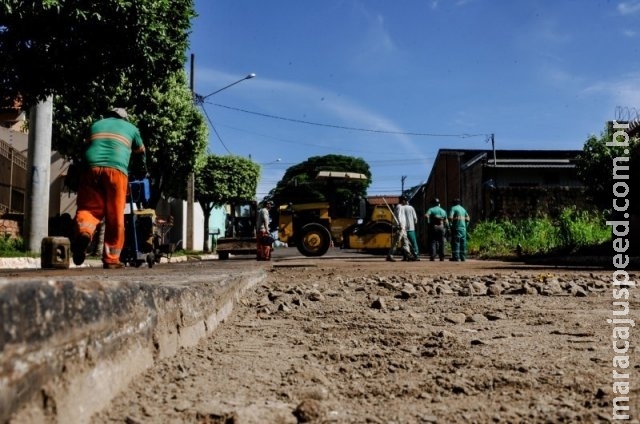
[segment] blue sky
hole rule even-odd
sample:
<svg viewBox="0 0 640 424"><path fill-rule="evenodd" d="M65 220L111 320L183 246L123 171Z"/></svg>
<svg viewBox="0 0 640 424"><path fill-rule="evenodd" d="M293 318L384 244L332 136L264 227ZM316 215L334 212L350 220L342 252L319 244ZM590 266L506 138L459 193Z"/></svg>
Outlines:
<svg viewBox="0 0 640 424"><path fill-rule="evenodd" d="M315 155L338 154L360 157L370 164L374 179L368 194L399 194L403 175L405 188L425 182L439 148L491 148L487 135L494 133L496 149L581 149L589 134L600 134L606 121L616 118L616 107L640 108L640 0L613 1L559 0L195 0L198 16L193 23L189 54L195 55L194 89L204 96L253 73L257 75L207 98L204 107L214 127L210 132L210 153L247 156L264 166L257 196L260 201L277 182L287 168Z"/></svg>

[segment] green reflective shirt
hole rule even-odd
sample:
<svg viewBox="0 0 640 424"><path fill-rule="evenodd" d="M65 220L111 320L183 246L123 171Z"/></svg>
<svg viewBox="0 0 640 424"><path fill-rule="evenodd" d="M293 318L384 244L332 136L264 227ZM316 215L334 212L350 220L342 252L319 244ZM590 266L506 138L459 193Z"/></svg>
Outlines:
<svg viewBox="0 0 640 424"><path fill-rule="evenodd" d="M439 206L434 206L428 209L426 213L427 223L433 225L439 225L443 223L446 225L447 223L447 216L445 210Z"/></svg>
<svg viewBox="0 0 640 424"><path fill-rule="evenodd" d="M452 228L457 229L461 229L466 230L467 224L470 218L466 210L460 205L455 205L450 209L449 216L449 221Z"/></svg>
<svg viewBox="0 0 640 424"><path fill-rule="evenodd" d="M125 120L111 117L99 120L93 123L90 129L90 136L87 141L88 145L85 155L85 159L90 167L106 167L118 169L125 174L128 174L131 153L142 153L142 162L145 163L144 154L145 149L139 131L136 126Z"/></svg>

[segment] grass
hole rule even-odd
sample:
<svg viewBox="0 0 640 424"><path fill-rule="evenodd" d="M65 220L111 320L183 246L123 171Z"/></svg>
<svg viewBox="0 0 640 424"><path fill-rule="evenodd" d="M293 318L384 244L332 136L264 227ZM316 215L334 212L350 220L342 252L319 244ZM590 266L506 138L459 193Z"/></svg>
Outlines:
<svg viewBox="0 0 640 424"><path fill-rule="evenodd" d="M0 257L39 257L40 254L27 251L25 241L21 238L10 237L8 234L0 234ZM179 249L171 254L171 256L196 256L206 253L202 251ZM101 255L94 255L90 254L86 257L94 259L100 259Z"/></svg>
<svg viewBox="0 0 640 424"><path fill-rule="evenodd" d="M506 257L520 255L529 256L555 254L567 254L585 249L591 246L598 246L611 239L611 229L605 223L604 214L581 210L573 207L563 209L557 217L529 218L518 221L503 220L480 222L468 233L468 250L470 254L485 258Z"/></svg>
<svg viewBox="0 0 640 424"><path fill-rule="evenodd" d="M38 256L31 252L26 251L26 247L23 239L18 237L18 238L11 237L7 234L2 234L4 235L0 235L0 257L31 257Z"/></svg>

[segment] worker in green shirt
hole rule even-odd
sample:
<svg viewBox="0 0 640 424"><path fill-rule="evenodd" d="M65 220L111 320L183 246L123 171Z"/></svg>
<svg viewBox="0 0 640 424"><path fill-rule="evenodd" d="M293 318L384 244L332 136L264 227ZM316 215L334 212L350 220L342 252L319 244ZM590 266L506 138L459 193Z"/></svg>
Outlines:
<svg viewBox="0 0 640 424"><path fill-rule="evenodd" d="M466 250L467 226L470 218L466 210L462 207L460 199L454 199L453 204L449 212L448 217L451 227L451 248L452 252L451 261L465 261L466 257Z"/></svg>
<svg viewBox="0 0 640 424"><path fill-rule="evenodd" d="M444 260L444 247L445 233L449 228L446 211L440 206L440 202L438 198L432 200L432 207L428 209L425 215L427 222L427 228L428 232L430 261L434 261L437 254L441 262Z"/></svg>
<svg viewBox="0 0 640 424"><path fill-rule="evenodd" d="M81 181L78 191L74 238L71 246L74 264L79 265L84 262L86 250L99 223L104 219L105 228L103 256L103 268L108 269L123 267L120 257L125 241L124 211L126 202L130 161L133 152L136 159L131 161L132 170L146 174L145 147L137 127L128 121L128 115L125 109L116 108L111 110L105 118L98 120L91 125L89 136L85 141L84 161L87 165L81 176Z"/></svg>

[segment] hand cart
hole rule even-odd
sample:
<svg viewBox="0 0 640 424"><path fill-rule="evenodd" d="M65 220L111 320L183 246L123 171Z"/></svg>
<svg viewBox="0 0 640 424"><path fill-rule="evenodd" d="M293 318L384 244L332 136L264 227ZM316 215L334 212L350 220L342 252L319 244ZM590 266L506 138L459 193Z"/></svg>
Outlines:
<svg viewBox="0 0 640 424"><path fill-rule="evenodd" d="M155 216L155 212L150 209L140 209L136 210L134 206L148 201L150 197L149 181L146 177L140 180L129 180L127 197L129 209L129 213L125 213L125 243L119 259L123 264L132 266L139 267L146 262L151 269L156 262L153 243L153 224Z"/></svg>
<svg viewBox="0 0 640 424"><path fill-rule="evenodd" d="M159 263L163 255L169 259L170 259L172 254L174 253L177 247L182 242L174 243L170 243L167 236L173 225L174 221L172 216L162 217L156 216L154 219L153 246L155 261Z"/></svg>

